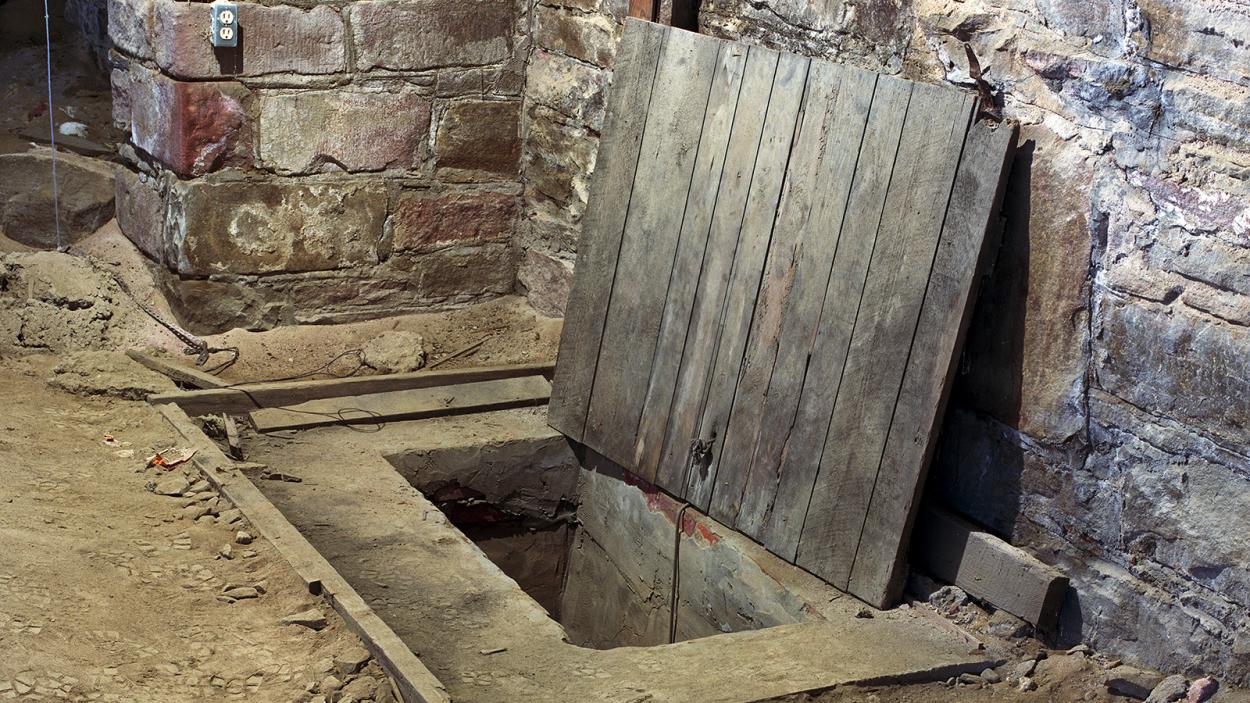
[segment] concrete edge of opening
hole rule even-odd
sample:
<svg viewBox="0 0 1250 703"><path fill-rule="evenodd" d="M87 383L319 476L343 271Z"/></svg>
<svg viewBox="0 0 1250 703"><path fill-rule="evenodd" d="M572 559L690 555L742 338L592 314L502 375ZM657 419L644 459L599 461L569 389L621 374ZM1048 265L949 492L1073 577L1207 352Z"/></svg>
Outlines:
<svg viewBox="0 0 1250 703"><path fill-rule="evenodd" d="M445 687L333 567L252 483L234 469L234 463L206 436L176 403L153 406L195 451L192 461L203 477L240 511L258 532L271 543L304 581L312 594L320 596L338 613L395 682L405 703L451 703Z"/></svg>

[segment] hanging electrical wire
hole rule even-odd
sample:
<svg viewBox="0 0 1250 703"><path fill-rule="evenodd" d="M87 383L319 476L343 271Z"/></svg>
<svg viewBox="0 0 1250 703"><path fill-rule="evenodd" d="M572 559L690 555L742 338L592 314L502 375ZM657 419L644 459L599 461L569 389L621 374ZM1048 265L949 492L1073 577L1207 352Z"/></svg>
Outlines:
<svg viewBox="0 0 1250 703"><path fill-rule="evenodd" d="M55 230L55 239L57 251L64 252L59 215L59 190L57 172L57 156L56 133L53 99L50 21L48 0L44 0L44 14L46 49L46 67L47 95L51 150L51 168L52 190Z"/></svg>

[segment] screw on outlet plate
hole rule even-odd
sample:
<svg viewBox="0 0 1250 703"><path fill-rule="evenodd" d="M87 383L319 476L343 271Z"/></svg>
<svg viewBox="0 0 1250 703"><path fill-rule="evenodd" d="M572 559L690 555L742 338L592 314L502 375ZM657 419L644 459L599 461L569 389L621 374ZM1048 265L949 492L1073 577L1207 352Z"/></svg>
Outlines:
<svg viewBox="0 0 1250 703"><path fill-rule="evenodd" d="M213 2L210 6L211 14L211 42L214 47L238 47L239 32L237 4L228 2Z"/></svg>

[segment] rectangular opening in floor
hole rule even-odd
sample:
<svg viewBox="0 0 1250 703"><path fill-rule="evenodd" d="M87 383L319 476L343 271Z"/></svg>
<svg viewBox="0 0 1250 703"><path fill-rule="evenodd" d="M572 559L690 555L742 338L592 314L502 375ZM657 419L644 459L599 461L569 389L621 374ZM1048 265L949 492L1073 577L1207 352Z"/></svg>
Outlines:
<svg viewBox="0 0 1250 703"><path fill-rule="evenodd" d="M598 457L579 461L562 437L482 446L429 450L388 457L391 463L503 572L563 626L572 644L599 649L663 644L719 634L804 622L821 617L821 609L838 593L762 549L758 545ZM674 582L678 595L674 617Z"/></svg>

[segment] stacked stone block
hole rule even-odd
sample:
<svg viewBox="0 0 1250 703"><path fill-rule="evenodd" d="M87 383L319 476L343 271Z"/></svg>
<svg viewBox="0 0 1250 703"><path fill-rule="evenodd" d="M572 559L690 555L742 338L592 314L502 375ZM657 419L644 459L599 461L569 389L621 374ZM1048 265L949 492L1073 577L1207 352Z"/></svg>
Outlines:
<svg viewBox="0 0 1250 703"><path fill-rule="evenodd" d="M119 221L125 233L166 271L167 288L185 321L200 330L356 319L467 303L513 291L517 265L514 235L520 210L521 109L531 10L525 0L366 0L331 3L239 3L240 47L216 50L207 39L208 4L170 0L110 0L115 121L130 132L129 164L118 175Z"/></svg>
<svg viewBox="0 0 1250 703"><path fill-rule="evenodd" d="M1023 124L1006 205L1006 227L994 270L982 290L930 484L932 495L1069 573L1073 585L1058 638L1066 644L1082 639L1132 661L1189 674L1212 673L1242 684L1250 683L1250 465L1250 110L1250 14L1243 3L1226 0L932 0L813 3L794 0L705 0L699 13L702 31L935 82L973 86L965 42L973 49L986 79L1001 93L1004 115Z"/></svg>
<svg viewBox="0 0 1250 703"><path fill-rule="evenodd" d="M541 0L534 8L533 51L528 68L522 118L523 127L524 223L518 234L520 256L518 282L536 309L549 315L562 315L569 292L582 218L586 210L590 175L594 167L605 106L605 91L611 79L610 68L628 7L626 0Z"/></svg>

